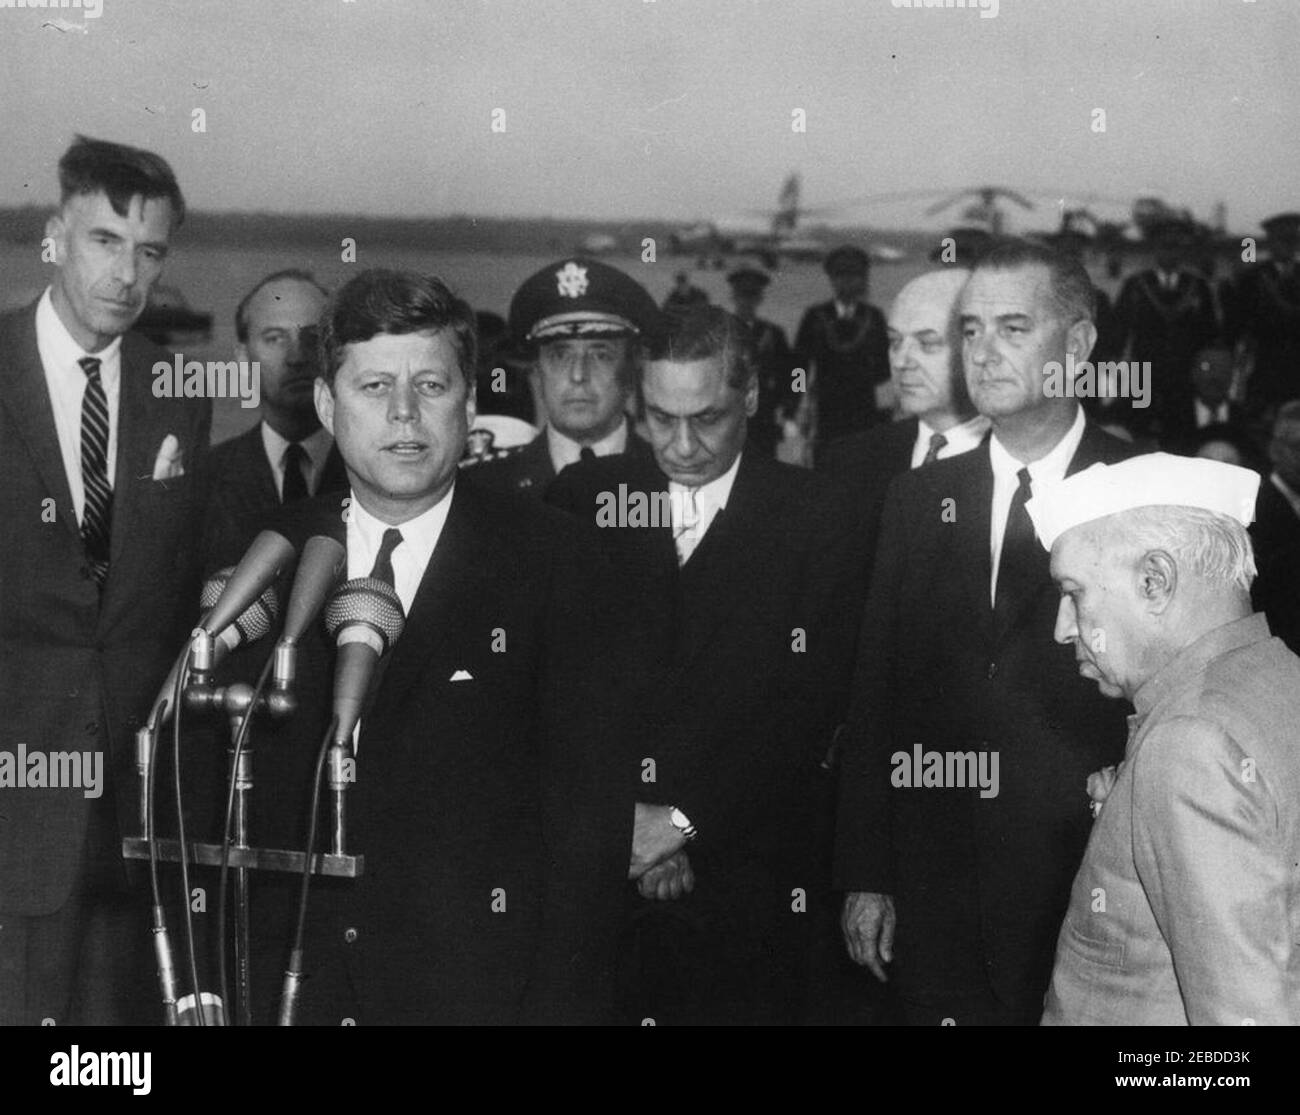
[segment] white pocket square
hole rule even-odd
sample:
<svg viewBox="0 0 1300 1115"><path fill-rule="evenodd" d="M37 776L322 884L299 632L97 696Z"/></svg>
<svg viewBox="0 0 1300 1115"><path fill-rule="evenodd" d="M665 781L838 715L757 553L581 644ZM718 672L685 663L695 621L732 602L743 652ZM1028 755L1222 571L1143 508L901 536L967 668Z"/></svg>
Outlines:
<svg viewBox="0 0 1300 1115"><path fill-rule="evenodd" d="M178 440L174 434L168 434L163 440L153 467L152 479L156 481L172 479L183 476L185 471L182 462L182 454Z"/></svg>
<svg viewBox="0 0 1300 1115"><path fill-rule="evenodd" d="M454 682L470 680L473 680L472 676L466 669L457 669L450 678L449 681Z"/></svg>

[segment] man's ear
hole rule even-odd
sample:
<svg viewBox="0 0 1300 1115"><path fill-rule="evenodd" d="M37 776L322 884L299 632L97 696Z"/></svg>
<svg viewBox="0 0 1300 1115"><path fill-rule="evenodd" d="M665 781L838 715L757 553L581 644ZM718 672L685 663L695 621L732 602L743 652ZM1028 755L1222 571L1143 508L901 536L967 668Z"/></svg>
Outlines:
<svg viewBox="0 0 1300 1115"><path fill-rule="evenodd" d="M1143 555L1139 563L1138 582L1139 594L1148 611L1158 615L1165 611L1171 603L1177 588L1178 572L1176 562L1168 552L1161 550L1152 550Z"/></svg>
<svg viewBox="0 0 1300 1115"><path fill-rule="evenodd" d="M66 250L67 226L60 211L49 216L45 225L44 235L53 241L55 252L55 263L60 265L64 261Z"/></svg>
<svg viewBox="0 0 1300 1115"><path fill-rule="evenodd" d="M1095 345L1097 337L1097 331L1093 322L1086 320L1081 320L1070 326L1067 332L1067 339L1066 350L1073 355L1076 364L1087 360Z"/></svg>
<svg viewBox="0 0 1300 1115"><path fill-rule="evenodd" d="M334 410L334 396L331 386L322 378L318 377L314 383L314 400L318 416L325 429L333 436L334 432L333 418Z"/></svg>
<svg viewBox="0 0 1300 1115"><path fill-rule="evenodd" d="M751 377L745 392L745 411L747 418L753 418L757 411L759 399L759 380L757 374Z"/></svg>
<svg viewBox="0 0 1300 1115"><path fill-rule="evenodd" d="M467 386L466 399L466 416L467 428L472 429L476 420L477 408L476 377L466 377Z"/></svg>

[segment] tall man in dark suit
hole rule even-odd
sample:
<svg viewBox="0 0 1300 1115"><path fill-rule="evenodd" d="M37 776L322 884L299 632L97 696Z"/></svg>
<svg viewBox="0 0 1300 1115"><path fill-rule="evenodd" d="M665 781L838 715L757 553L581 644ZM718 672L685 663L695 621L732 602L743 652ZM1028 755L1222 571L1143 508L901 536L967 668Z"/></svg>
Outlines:
<svg viewBox="0 0 1300 1115"><path fill-rule="evenodd" d="M842 714L856 624L854 571L847 561L848 530L830 515L818 477L748 450L746 426L758 406L757 372L742 324L718 307L679 316L646 345L642 387L655 462L625 456L580 463L557 478L547 498L599 527L599 543L620 577L634 640L644 655L636 814L630 869L640 895L629 894L628 978L622 1001L626 1020L655 1019L658 1024L788 1022L799 1017L807 944L823 889L820 842L830 808L821 761Z"/></svg>
<svg viewBox="0 0 1300 1115"><path fill-rule="evenodd" d="M904 419L839 439L830 445L818 465L846 495L849 513L859 520L868 555L872 553L879 516L890 481L900 473L977 448L987 432L990 421L974 411L962 375L956 309L958 296L970 274L966 269L948 268L920 275L902 288L890 308L888 323L890 374Z"/></svg>
<svg viewBox="0 0 1300 1115"><path fill-rule="evenodd" d="M632 431L627 407L634 394L636 375L636 338L655 323L659 313L645 288L620 270L598 261L575 257L549 264L524 282L513 297L509 312L511 332L524 344L535 346L534 376L546 414L546 428L524 448L505 457L470 465L477 483L499 491L512 491L541 498L558 472L583 457L630 453L649 458L647 444Z"/></svg>
<svg viewBox="0 0 1300 1115"><path fill-rule="evenodd" d="M846 731L836 852L836 883L845 891L844 932L852 957L883 980L890 965L904 1016L910 1023L1036 1023L1051 966L1056 935L1088 833L1089 817L1081 791L1088 774L1116 760L1124 745L1123 715L1077 675L1072 656L1052 642L1058 597L1024 507L1034 485L1129 454L1125 444L1087 423L1074 398L1046 394L1046 363L1086 360L1093 344L1091 283L1078 262L1043 245L1011 240L995 248L976 265L959 301L966 383L977 409L992 420L992 436L979 450L900 475L889 489L859 646L854 705Z"/></svg>
<svg viewBox="0 0 1300 1115"><path fill-rule="evenodd" d="M1260 486L1255 521L1251 529L1259 575L1253 590L1255 606L1266 614L1271 630L1295 652L1300 653L1300 400L1292 400L1279 408L1268 450L1274 469Z"/></svg>
<svg viewBox="0 0 1300 1115"><path fill-rule="evenodd" d="M328 294L306 271L291 269L265 276L240 302L235 315L238 360L256 362L260 370L262 421L245 433L214 447L209 457L210 492L204 531L204 555L210 565L221 566L238 560L256 533L256 522L275 506L346 487L346 474L330 433L321 426L313 401L314 382L319 372L317 325Z"/></svg>
<svg viewBox="0 0 1300 1115"><path fill-rule="evenodd" d="M78 137L59 162L61 204L45 229L56 250L54 280L36 304L0 318L0 504L5 527L0 547L0 1024L150 1022L147 903L129 890L120 852L122 833L133 832L133 735L192 620L197 596L200 483L195 464L209 440L210 402L154 397L153 365L172 357L128 331L142 312L185 211L182 194L167 162L148 151ZM74 754L82 758L82 785L54 787L14 775Z"/></svg>
<svg viewBox="0 0 1300 1115"><path fill-rule="evenodd" d="M1150 362L1151 408L1130 408L1128 419L1144 432L1158 432L1163 436L1176 436L1185 431L1185 413L1192 409L1193 388L1191 373L1193 357L1202 348L1213 343L1218 333L1217 312L1209 283L1182 265L1191 233L1181 225L1159 226L1152 234L1156 244L1155 267L1127 277L1115 306L1119 329L1115 341L1121 353L1127 345L1129 361Z"/></svg>
<svg viewBox="0 0 1300 1115"><path fill-rule="evenodd" d="M829 253L823 266L835 292L832 300L812 306L805 312L797 331L794 346L797 358L813 376L811 397L816 405L816 445L821 448L838 437L866 428L887 418L878 406L877 391L888 379L888 351L884 317L878 308L865 302L871 261L865 251L845 244Z"/></svg>
<svg viewBox="0 0 1300 1115"><path fill-rule="evenodd" d="M456 468L474 412L474 312L435 278L369 270L342 286L326 311L316 405L346 464L351 492L304 500L269 520L299 545L314 533L335 537L347 547L347 578L374 576L392 585L407 616L403 633L384 662L357 735L350 841L367 862L361 879L319 887L307 949L302 1021L324 1024L600 1022L612 997L612 952L634 814L628 775L620 769L610 614L593 548L560 513L480 489ZM282 726L259 729L256 839L301 845L314 750L329 721L333 650L315 630L301 648L299 712ZM271 967L283 966L289 923L270 928L264 907L259 950L272 949Z"/></svg>
<svg viewBox="0 0 1300 1115"><path fill-rule="evenodd" d="M1247 384L1247 400L1253 409L1267 413L1289 399L1300 397L1300 221L1300 213L1283 213L1260 222L1266 234L1269 259L1246 265L1225 293L1228 343L1253 351L1253 370Z"/></svg>

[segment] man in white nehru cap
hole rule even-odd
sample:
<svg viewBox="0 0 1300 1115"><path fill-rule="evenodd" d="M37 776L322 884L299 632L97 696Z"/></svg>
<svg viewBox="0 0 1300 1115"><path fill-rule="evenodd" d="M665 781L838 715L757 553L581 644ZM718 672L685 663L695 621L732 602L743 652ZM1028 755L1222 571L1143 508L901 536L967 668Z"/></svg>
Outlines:
<svg viewBox="0 0 1300 1115"><path fill-rule="evenodd" d="M1058 942L1043 1024L1300 1024L1300 685L1300 660L1270 634L1264 615L1252 613L1249 589L1256 570L1248 534L1260 477L1247 469L1206 460L1151 453L1113 465L1096 465L1036 494L1027 505L1062 595L1054 637L1074 647L1080 672L1109 696L1126 698L1134 704L1124 762L1088 780L1097 817ZM1080 810L1089 804L1080 785Z"/></svg>

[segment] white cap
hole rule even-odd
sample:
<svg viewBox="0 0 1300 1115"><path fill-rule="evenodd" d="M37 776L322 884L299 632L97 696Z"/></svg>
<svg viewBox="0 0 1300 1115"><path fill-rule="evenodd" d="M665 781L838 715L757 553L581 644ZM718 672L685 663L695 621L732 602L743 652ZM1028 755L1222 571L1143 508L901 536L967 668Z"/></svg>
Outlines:
<svg viewBox="0 0 1300 1115"><path fill-rule="evenodd" d="M1110 465L1098 463L1057 483L1045 484L1025 505L1042 543L1049 551L1057 539L1070 528L1124 511L1151 506L1177 506L1197 508L1228 516L1248 527L1253 520L1257 495L1261 479L1254 470L1207 459L1178 456L1166 453L1150 453Z"/></svg>

